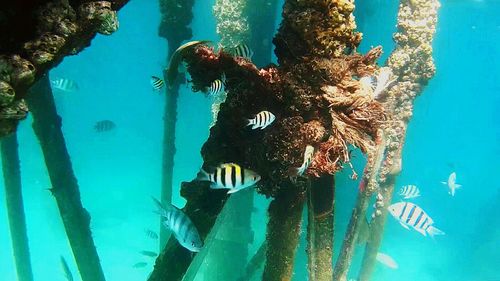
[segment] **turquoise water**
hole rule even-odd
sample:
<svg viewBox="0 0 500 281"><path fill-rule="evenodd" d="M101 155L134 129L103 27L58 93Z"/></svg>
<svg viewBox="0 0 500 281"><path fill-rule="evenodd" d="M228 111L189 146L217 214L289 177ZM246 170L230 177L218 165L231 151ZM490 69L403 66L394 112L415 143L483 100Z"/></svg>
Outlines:
<svg viewBox="0 0 500 281"><path fill-rule="evenodd" d="M500 66L497 55L500 51L500 2L495 0L472 1L444 0L440 9L438 27L433 46L437 72L416 103L413 118L409 126L403 157L403 170L397 181L397 187L408 184L417 184L423 195L414 201L426 210L446 235L432 239L402 228L392 217L388 218L384 240L380 251L393 257L399 265L397 271L379 264L372 280L500 281L500 213L498 207L500 188L496 177L500 171L499 83ZM155 260L139 254L143 250L158 251L157 241L147 238L144 229L159 229L159 223L149 196L159 197L161 177L164 96L154 92L148 82L151 75L161 76L166 63L167 46L165 40L156 35L160 19L157 1L133 0L119 12L120 29L109 37L99 35L92 41L92 45L76 56L65 58L61 64L50 72L50 77L65 77L77 81L80 90L73 93L54 92L58 111L63 120L63 130L81 191L83 204L92 216L91 228L107 280L145 280L152 269ZM25 207L33 271L36 280L65 280L59 261L61 255L65 256L77 280L76 268L54 199L47 190L50 184L38 143L32 131L30 117L20 124L18 132ZM193 179L202 163L199 151L207 136L211 119L209 98L193 93L186 87L181 87L177 125L173 203L182 208L184 201L179 194L180 182ZM364 37L360 50L364 53L371 46L382 44L385 51L382 62L394 47L391 38L396 19L397 5L395 1L358 1L356 14ZM337 175L335 232L335 246L338 253L356 196L358 183L350 181L346 172ZM0 208L0 280L16 280L5 207ZM193 25L193 39L218 40L211 10L212 1L196 1ZM252 254L265 236L265 211L269 200L255 194L257 211L253 212L254 243L249 246ZM294 280L307 280L307 257L305 253L305 224L301 242L297 253ZM452 198L442 183L453 170L457 173L457 181L463 186ZM95 122L105 119L113 120L117 129L105 134L96 133L93 128ZM364 164L359 156L354 164L357 171L361 172ZM362 250L361 246L355 258L354 269L358 268ZM143 268L133 268L134 264L143 261L149 263ZM0 197L5 198L3 181L0 181Z"/></svg>

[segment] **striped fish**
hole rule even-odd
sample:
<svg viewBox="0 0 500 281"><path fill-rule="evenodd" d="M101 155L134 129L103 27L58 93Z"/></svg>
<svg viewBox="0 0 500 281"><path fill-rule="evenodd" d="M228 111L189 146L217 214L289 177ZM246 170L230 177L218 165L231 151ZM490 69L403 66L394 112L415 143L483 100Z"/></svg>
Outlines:
<svg viewBox="0 0 500 281"><path fill-rule="evenodd" d="M169 207L164 207L157 199L153 198L154 201L158 208L158 212L162 218L162 223L164 227L171 230L174 236L178 241L180 245L192 252L199 252L203 246L203 243L195 226L187 215L181 210L172 205L167 206Z"/></svg>
<svg viewBox="0 0 500 281"><path fill-rule="evenodd" d="M410 202L401 202L390 205L388 208L388 210L395 219L399 221L401 225L407 229L411 227L426 237L428 233L432 237L436 235L444 235L445 233L433 226L433 220L424 212L422 208Z"/></svg>
<svg viewBox="0 0 500 281"><path fill-rule="evenodd" d="M216 80L212 82L209 88L209 93L211 96L215 96L221 93L225 92L225 83L226 79L225 78L225 74L223 73L220 79L216 79Z"/></svg>
<svg viewBox="0 0 500 281"><path fill-rule="evenodd" d="M252 129L256 129L258 128L263 129L265 128L275 121L276 118L274 114L268 111L261 111L252 119L248 119L248 123L247 126L248 126L252 125Z"/></svg>
<svg viewBox="0 0 500 281"><path fill-rule="evenodd" d="M406 185L401 188L398 194L404 198L402 199L408 199L415 198L420 196L420 192L417 186L413 185Z"/></svg>
<svg viewBox="0 0 500 281"><path fill-rule="evenodd" d="M314 152L314 147L310 145L307 145L304 154L304 159L302 165L298 168L297 169L297 175L302 176L305 172L311 163L313 158Z"/></svg>
<svg viewBox="0 0 500 281"><path fill-rule="evenodd" d="M116 125L113 121L109 120L103 120L96 122L96 124L94 126L95 131L101 133L101 132L105 132L113 130L116 126Z"/></svg>
<svg viewBox="0 0 500 281"><path fill-rule="evenodd" d="M156 252L145 250L144 250L139 253L145 256L151 257L155 257L159 255Z"/></svg>
<svg viewBox="0 0 500 281"><path fill-rule="evenodd" d="M158 234L154 231L150 229L146 229L145 231L145 235L149 238L155 240L159 239L158 238Z"/></svg>
<svg viewBox="0 0 500 281"><path fill-rule="evenodd" d="M66 278L69 281L73 281L74 279L71 271L68 264L63 256L60 257L62 267Z"/></svg>
<svg viewBox="0 0 500 281"><path fill-rule="evenodd" d="M230 52L233 56L246 58L247 59L251 59L253 55L253 51L250 49L248 45L244 44L240 44L230 50Z"/></svg>
<svg viewBox="0 0 500 281"><path fill-rule="evenodd" d="M164 82L161 78L155 76L151 76L150 83L152 87L155 91L158 91L162 89L165 83Z"/></svg>
<svg viewBox="0 0 500 281"><path fill-rule="evenodd" d="M65 78L58 78L50 81L53 88L59 90L66 92L73 92L79 90L79 88L76 82L72 80Z"/></svg>
<svg viewBox="0 0 500 281"><path fill-rule="evenodd" d="M216 168L213 173L208 173L202 169L200 171L197 177L197 180L204 181L210 181L211 183L210 188L215 189L229 189L228 194L231 194L238 191L248 187L252 186L258 182L261 178L258 174L251 170L240 167L238 164L230 163L226 163L228 164L223 164Z"/></svg>

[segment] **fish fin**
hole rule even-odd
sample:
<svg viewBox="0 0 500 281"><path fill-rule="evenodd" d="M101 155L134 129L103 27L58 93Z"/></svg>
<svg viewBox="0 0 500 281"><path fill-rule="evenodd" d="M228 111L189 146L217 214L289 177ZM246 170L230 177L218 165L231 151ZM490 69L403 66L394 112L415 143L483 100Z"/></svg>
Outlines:
<svg viewBox="0 0 500 281"><path fill-rule="evenodd" d="M195 180L198 181L208 181L209 179L209 175L202 167L198 173Z"/></svg>
<svg viewBox="0 0 500 281"><path fill-rule="evenodd" d="M434 237L436 235L445 235L445 233L439 229L435 227L431 226L429 226L427 230L427 233L432 237Z"/></svg>
<svg viewBox="0 0 500 281"><path fill-rule="evenodd" d="M247 123L246 126L254 125L253 120L254 119L247 119Z"/></svg>
<svg viewBox="0 0 500 281"><path fill-rule="evenodd" d="M405 224L402 222L400 222L401 225L408 230L409 230L409 227Z"/></svg>
<svg viewBox="0 0 500 281"><path fill-rule="evenodd" d="M220 189L217 184L218 183L212 182L211 182L209 187L211 188L209 189Z"/></svg>
<svg viewBox="0 0 500 281"><path fill-rule="evenodd" d="M239 191L241 189L231 189L226 193L228 194L232 194Z"/></svg>
<svg viewBox="0 0 500 281"><path fill-rule="evenodd" d="M441 182L442 184L447 185L449 183L442 181Z"/></svg>
<svg viewBox="0 0 500 281"><path fill-rule="evenodd" d="M416 228L414 229L416 230L424 236L427 236L427 234L425 230Z"/></svg>
<svg viewBox="0 0 500 281"><path fill-rule="evenodd" d="M459 184L455 184L455 188L457 189L462 187L463 186Z"/></svg>
<svg viewBox="0 0 500 281"><path fill-rule="evenodd" d="M250 129L257 129L258 127L258 125L257 124L253 124L252 128Z"/></svg>
<svg viewBox="0 0 500 281"><path fill-rule="evenodd" d="M269 125L266 125L262 127L259 129L263 130Z"/></svg>

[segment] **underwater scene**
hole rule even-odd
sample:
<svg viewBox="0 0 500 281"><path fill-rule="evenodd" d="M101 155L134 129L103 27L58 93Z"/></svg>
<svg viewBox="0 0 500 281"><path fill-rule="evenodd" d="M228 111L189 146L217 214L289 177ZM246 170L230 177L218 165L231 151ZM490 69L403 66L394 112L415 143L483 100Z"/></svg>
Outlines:
<svg viewBox="0 0 500 281"><path fill-rule="evenodd" d="M35 0L0 3L0 149L2 173L0 184L0 281L253 281L258 280L275 281L500 281L500 184L495 180L500 172L500 60L500 1L494 0L75 0Z"/></svg>

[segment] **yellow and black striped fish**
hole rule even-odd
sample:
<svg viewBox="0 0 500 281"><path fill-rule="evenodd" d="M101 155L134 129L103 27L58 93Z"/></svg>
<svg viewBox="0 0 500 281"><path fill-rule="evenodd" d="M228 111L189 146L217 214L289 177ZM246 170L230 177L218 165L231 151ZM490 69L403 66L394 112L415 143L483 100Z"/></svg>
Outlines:
<svg viewBox="0 0 500 281"><path fill-rule="evenodd" d="M248 119L248 123L247 126L248 126L252 125L252 129L256 129L258 128L263 129L265 128L275 121L275 117L276 118L274 114L268 111L261 111L252 119Z"/></svg>
<svg viewBox="0 0 500 281"><path fill-rule="evenodd" d="M245 44L240 44L230 50L230 52L233 56L246 58L247 59L251 59L253 55L253 52L249 46Z"/></svg>
<svg viewBox="0 0 500 281"><path fill-rule="evenodd" d="M215 189L229 189L228 194L230 194L251 186L257 183L261 178L258 174L251 170L243 168L237 164L231 163L222 164L215 169L213 173L208 173L202 169L200 171L197 177L197 180L204 181L210 181L211 183L210 188Z"/></svg>
<svg viewBox="0 0 500 281"><path fill-rule="evenodd" d="M158 91L162 89L165 83L164 82L161 78L155 76L151 76L150 83L154 90Z"/></svg>

